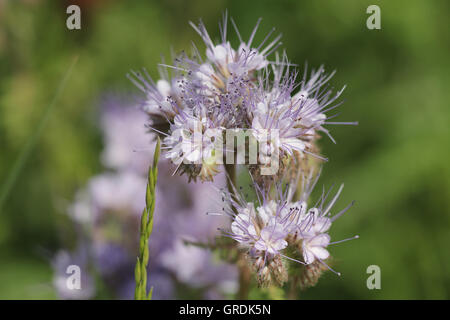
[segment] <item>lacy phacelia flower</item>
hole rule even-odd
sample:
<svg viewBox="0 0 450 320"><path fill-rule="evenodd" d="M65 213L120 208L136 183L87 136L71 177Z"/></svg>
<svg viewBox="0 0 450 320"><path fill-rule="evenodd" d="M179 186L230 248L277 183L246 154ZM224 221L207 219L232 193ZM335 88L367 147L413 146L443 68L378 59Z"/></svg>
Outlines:
<svg viewBox="0 0 450 320"><path fill-rule="evenodd" d="M222 89L226 86L231 75L238 76L248 76L251 72L263 69L269 64L267 58L281 43L279 42L281 35L278 36L263 48L264 45L274 31L274 29L267 35L263 41L257 48L252 48L253 40L261 20L259 19L247 42L243 41L234 21L231 19L234 28L239 38L240 44L237 50L232 49L230 42L227 39L227 25L228 19L226 13L221 28L221 34L222 42L218 44L214 44L202 22L197 26L191 22L190 24L202 38L207 48L206 53L207 61L203 63L190 60L191 64L197 67L200 73L218 89Z"/></svg>
<svg viewBox="0 0 450 320"><path fill-rule="evenodd" d="M227 192L222 193L227 205L223 208L227 214L232 217L231 227L229 231L223 231L225 235L233 239L239 243L240 247L246 249L249 257L253 263L261 285L268 285L274 278L281 286L288 276L279 277L281 273L287 275L286 265L280 261L284 259L304 265L309 265L317 261L334 272L325 261L330 255L327 248L330 244L338 243L344 241L330 242L329 229L334 221L350 208L351 204L341 211L332 216L331 211L342 190L343 184L339 189L336 194L325 207L325 203L330 192L322 196L314 207L308 208L307 202L318 177L313 182L311 174L308 178L304 178L303 189L301 196L297 201L293 200L294 193L292 187L286 187L284 193L281 186L274 187L272 191L276 194L273 201L268 199L272 196L269 192L260 192L256 186L260 201L256 207L252 202L247 203L242 195L236 189L234 194ZM345 240L359 238L356 236ZM276 270L271 267L276 265Z"/></svg>
<svg viewBox="0 0 450 320"><path fill-rule="evenodd" d="M280 157L294 157L301 160L307 153L324 160L318 153L315 143L319 131L326 133L334 141L324 125L339 123L327 121L335 116L325 114L340 105L336 102L343 90L334 95L327 85L334 73L326 75L322 66L316 71L312 71L308 79L306 68L302 81L296 82L297 72L291 70L292 65L284 52L281 60L277 52L274 62L267 59L280 45L280 35L270 40L274 30L269 33L260 44L254 46L254 38L260 22L258 21L250 36L248 41L244 42L233 20L231 21L239 39L239 44L236 50L227 38L228 18L226 13L220 26L221 42L217 43L213 42L203 23L190 24L201 37L207 47L205 55L200 54L199 49L194 46L191 55L184 53L175 58L172 65L161 64L161 80L153 81L145 70L141 73L133 72L130 78L147 95L142 105L151 118L149 127L165 137L167 156L194 180L198 175L203 180L211 180L220 169L217 164L223 164L223 159L213 151L211 136L194 139L193 132L197 130L201 136L207 134L209 129L232 129L251 130L259 146L258 164L266 166L273 156ZM215 131L215 139L222 138L221 131ZM169 70L173 77L169 78ZM236 149L227 151L236 152Z"/></svg>
<svg viewBox="0 0 450 320"><path fill-rule="evenodd" d="M196 117L183 111L174 118L174 123L171 127L171 133L163 140L164 146L168 150L165 157L171 160L174 164L178 165L177 170L182 166L181 170L184 172L189 172L189 178L195 178L199 175L202 181L212 181L214 176L219 172L217 165L219 162L216 158L218 152L217 143L221 138L223 129L214 125L206 116L202 115Z"/></svg>
<svg viewBox="0 0 450 320"><path fill-rule="evenodd" d="M163 78L159 80L155 83L145 69L144 69L142 73L133 71L127 77L142 91L146 94L146 98L141 102L141 106L144 111L149 114L152 120L152 123L157 123L166 122L173 119L177 111L173 108L172 101L176 101L179 95L177 82L179 81L176 77L171 80L168 79L167 70L160 70L160 73Z"/></svg>
<svg viewBox="0 0 450 320"><path fill-rule="evenodd" d="M292 156L296 153L302 156L306 153L322 160L328 160L313 152L315 148L314 143L318 136L317 131L325 132L334 143L334 140L327 130L322 126L326 124L357 124L353 122L327 122L328 117L324 114L340 105L332 105L342 93L343 89L333 96L331 91L324 87L334 74L326 75L322 66L317 72L313 70L308 81L306 74L306 69L301 83L296 83L297 73L288 71L290 64L285 54L281 62L277 54L276 62L272 65L273 81L268 72L258 80L258 88L250 98L248 114L255 137L260 142L268 141L259 156L268 156L264 153L280 152L281 157L285 154ZM300 90L294 94L294 92L300 85ZM267 139L268 134L271 138Z"/></svg>

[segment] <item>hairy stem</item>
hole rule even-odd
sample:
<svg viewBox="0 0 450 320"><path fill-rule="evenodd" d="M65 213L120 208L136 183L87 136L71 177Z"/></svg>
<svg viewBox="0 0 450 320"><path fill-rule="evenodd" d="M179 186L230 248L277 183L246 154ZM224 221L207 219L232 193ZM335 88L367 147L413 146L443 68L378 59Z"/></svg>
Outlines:
<svg viewBox="0 0 450 320"><path fill-rule="evenodd" d="M251 271L243 253L241 253L239 259L238 263L239 273L239 289L237 297L241 300L247 300L250 288L251 280Z"/></svg>
<svg viewBox="0 0 450 320"><path fill-rule="evenodd" d="M299 276L297 275L295 275L291 281L288 291L287 295L287 299L290 300L297 300L298 298L298 292Z"/></svg>
<svg viewBox="0 0 450 320"><path fill-rule="evenodd" d="M248 299L248 297L251 281L251 273L247 261L246 261L244 253L239 253L238 263L237 263L239 271L239 290L237 295L237 299L244 300ZM237 186L237 178L236 165L232 164L226 164L225 169L228 176L227 183L227 187L230 193L233 194L234 190ZM232 209L235 210L235 208ZM236 245L237 248L237 242Z"/></svg>

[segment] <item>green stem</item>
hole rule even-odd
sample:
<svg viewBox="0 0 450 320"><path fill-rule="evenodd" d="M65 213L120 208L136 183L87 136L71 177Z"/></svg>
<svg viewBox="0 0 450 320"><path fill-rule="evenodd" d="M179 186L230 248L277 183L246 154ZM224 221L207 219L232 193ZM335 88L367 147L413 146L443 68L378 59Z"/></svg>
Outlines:
<svg viewBox="0 0 450 320"><path fill-rule="evenodd" d="M287 294L287 299L290 300L297 300L298 298L298 290L299 276L297 275L295 275L293 280L291 281L288 293Z"/></svg>
<svg viewBox="0 0 450 320"><path fill-rule="evenodd" d="M240 257L238 262L239 274L239 288L237 297L241 300L247 300L250 288L251 280L251 272L247 262L244 256L241 252Z"/></svg>
<svg viewBox="0 0 450 320"><path fill-rule="evenodd" d="M237 262L239 273L239 288L237 298L241 300L245 300L249 298L248 297L251 281L251 273L247 262L243 253L239 253L238 264ZM228 176L227 183L227 187L230 193L234 195L234 188L237 188L237 178L236 165L232 164L226 164L225 167ZM235 208L232 209L235 210Z"/></svg>
<svg viewBox="0 0 450 320"><path fill-rule="evenodd" d="M151 300L153 289L152 287L147 295L147 268L149 256L149 238L152 232L153 226L153 215L155 207L155 192L158 170L157 165L160 153L160 140L158 136L157 143L155 149L153 163L149 168L148 177L148 181L146 193L146 206L143 211L141 219L140 230L139 251L139 255L137 259L135 270L135 278L136 282L135 293L135 300Z"/></svg>

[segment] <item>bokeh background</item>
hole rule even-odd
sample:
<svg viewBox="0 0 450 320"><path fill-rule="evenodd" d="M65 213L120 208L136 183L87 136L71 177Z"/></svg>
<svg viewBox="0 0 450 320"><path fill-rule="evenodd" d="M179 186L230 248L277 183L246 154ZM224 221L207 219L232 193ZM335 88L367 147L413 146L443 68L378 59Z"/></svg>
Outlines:
<svg viewBox="0 0 450 320"><path fill-rule="evenodd" d="M247 38L257 19L264 17L256 40L261 40L274 25L283 35L283 45L292 61L302 66L306 60L311 67L323 64L329 70L338 70L332 82L337 87L347 84L339 121L360 121L357 127L332 127L332 133L337 141L336 146L327 139L320 140L323 151L331 159L324 167L321 183L327 186L345 181L345 189L338 204L342 206L355 198L357 204L335 226L331 236L337 239L359 234L359 240L332 248L342 278L328 272L315 287L301 294L302 299L448 299L450 295L450 129L450 37L448 25L450 1L382 1L378 0L330 1L270 0L248 1L132 1L94 0L88 1L0 0L0 180L2 201L0 211L0 299L57 299L51 284L53 271L49 263L50 254L70 243L71 225L64 214L76 191L103 168L99 160L102 141L99 126L99 96L104 92L136 93L136 89L124 75L131 69L146 67L154 77L160 55L189 48L191 40L201 40L187 22L202 18L213 36L219 38L217 23L226 8L236 21L242 34ZM75 55L80 56L67 85L11 188L5 187L5 182L22 151L36 132L37 125ZM66 8L72 2L82 7L82 30L69 31L66 27ZM381 266L382 290L368 290L366 268L373 264ZM381 7L381 30L368 30L366 9L372 3ZM232 41L238 38L230 31Z"/></svg>

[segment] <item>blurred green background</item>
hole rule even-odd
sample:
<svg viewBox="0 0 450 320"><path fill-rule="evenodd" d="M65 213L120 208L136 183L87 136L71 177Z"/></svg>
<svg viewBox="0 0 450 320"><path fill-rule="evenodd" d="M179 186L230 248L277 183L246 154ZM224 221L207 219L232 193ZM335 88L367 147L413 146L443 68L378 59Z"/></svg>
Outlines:
<svg viewBox="0 0 450 320"><path fill-rule="evenodd" d="M357 127L342 126L330 128L338 143L334 145L327 139L321 139L323 153L330 158L323 171L322 184L345 182L346 187L338 204L342 207L355 198L356 204L335 226L331 236L337 239L359 234L359 240L337 246L332 249L341 278L327 272L317 286L301 294L303 299L450 299L450 131L450 66L449 1L381 1L377 0L331 1L270 0L248 1L87 1L0 0L0 186L4 184L20 153L35 131L39 121L75 55L80 57L66 87L0 211L0 299L23 298L56 298L51 285L52 271L47 260L70 236L63 231L66 220L64 213L76 190L84 185L90 177L103 169L98 159L103 141L98 127L99 97L105 92L138 92L124 75L131 69L146 67L155 77L160 55L170 56L170 48L179 51L201 41L187 22L202 18L213 36L219 38L217 23L226 8L236 21L243 36L248 37L257 19L264 17L257 37L260 41L274 25L283 35L283 45L292 61L302 66L306 59L311 67L323 64L329 70L338 69L332 83L337 87L347 84L339 121L360 121ZM71 3L80 4L82 11L82 29L70 31L66 27L66 7ZM368 290L366 268L373 264L381 266L382 290ZM366 9L372 3L381 7L381 30L368 30ZM238 39L231 31L232 41Z"/></svg>

